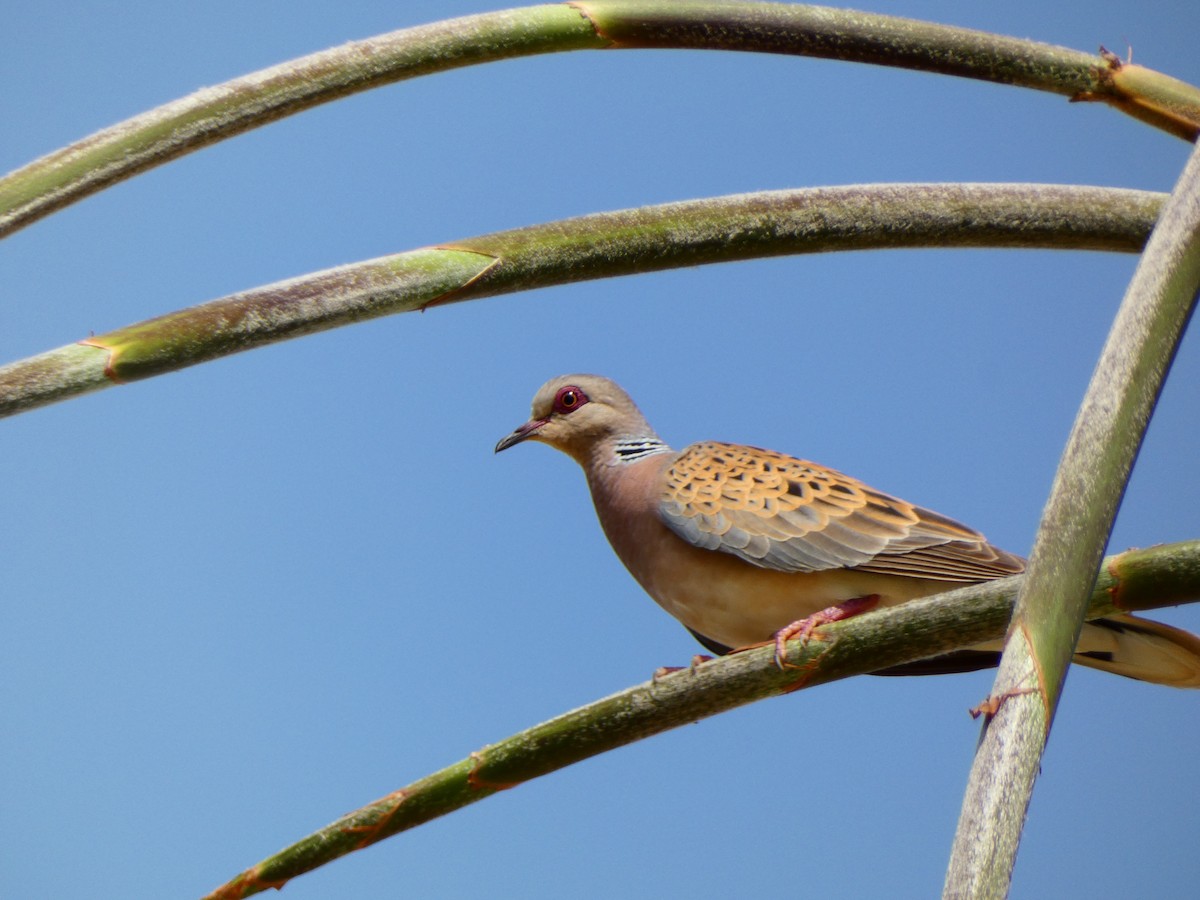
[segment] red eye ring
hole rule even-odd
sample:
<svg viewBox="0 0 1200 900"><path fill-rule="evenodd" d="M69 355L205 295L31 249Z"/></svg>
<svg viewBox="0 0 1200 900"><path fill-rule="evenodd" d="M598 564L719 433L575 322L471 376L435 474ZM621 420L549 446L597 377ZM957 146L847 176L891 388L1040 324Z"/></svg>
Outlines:
<svg viewBox="0 0 1200 900"><path fill-rule="evenodd" d="M569 385L557 390L554 401L554 412L561 414L568 414L590 401L588 397L579 387Z"/></svg>

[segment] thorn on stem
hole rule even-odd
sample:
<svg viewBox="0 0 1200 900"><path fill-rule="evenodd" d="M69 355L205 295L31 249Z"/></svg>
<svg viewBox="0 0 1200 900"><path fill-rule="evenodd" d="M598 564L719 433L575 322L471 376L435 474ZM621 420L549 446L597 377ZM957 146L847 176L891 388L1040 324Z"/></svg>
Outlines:
<svg viewBox="0 0 1200 900"><path fill-rule="evenodd" d="M978 705L968 710L973 720L983 715L990 721L995 716L1006 701L1013 697L1037 692L1038 688L1021 688L1008 690L999 695L990 695Z"/></svg>

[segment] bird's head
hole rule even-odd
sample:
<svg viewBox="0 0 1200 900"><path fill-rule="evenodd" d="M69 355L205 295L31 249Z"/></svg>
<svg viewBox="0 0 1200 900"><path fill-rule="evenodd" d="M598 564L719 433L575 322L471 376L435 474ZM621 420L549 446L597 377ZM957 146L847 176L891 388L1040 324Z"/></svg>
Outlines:
<svg viewBox="0 0 1200 900"><path fill-rule="evenodd" d="M499 452L527 440L539 441L566 453L582 463L602 444L621 439L655 437L654 432L630 397L613 381L597 375L576 374L556 377L541 387L533 399L530 419L498 442L494 451Z"/></svg>

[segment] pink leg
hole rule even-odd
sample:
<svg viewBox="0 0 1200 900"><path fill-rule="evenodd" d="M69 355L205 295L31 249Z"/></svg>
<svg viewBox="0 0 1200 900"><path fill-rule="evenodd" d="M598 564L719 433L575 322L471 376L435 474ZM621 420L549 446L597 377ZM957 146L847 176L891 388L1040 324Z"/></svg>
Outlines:
<svg viewBox="0 0 1200 900"><path fill-rule="evenodd" d="M820 626L847 619L868 611L876 606L881 599L878 593L837 603L805 618L794 622L779 630L774 637L776 665L782 669L786 667L786 642L798 637L805 643Z"/></svg>

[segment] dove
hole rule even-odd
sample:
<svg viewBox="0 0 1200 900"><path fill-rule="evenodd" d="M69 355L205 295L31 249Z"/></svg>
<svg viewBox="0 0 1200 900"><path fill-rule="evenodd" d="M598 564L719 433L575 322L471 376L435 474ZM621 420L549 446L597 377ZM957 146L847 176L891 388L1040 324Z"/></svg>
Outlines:
<svg viewBox="0 0 1200 900"><path fill-rule="evenodd" d="M990 544L981 533L950 518L879 491L851 477L816 463L752 446L705 441L675 451L660 438L627 393L612 380L596 375L576 374L550 379L534 396L530 419L498 442L496 453L528 441L544 443L572 457L583 469L600 524L617 556L645 592L712 652L721 654L775 640L779 659L786 639L809 635L815 627L880 606L895 605L964 585L1021 573L1025 560ZM1149 683L1200 688L1200 638L1183 630L1132 615L1117 614L1085 622L1074 662ZM998 663L1000 644L989 644L883 670L874 674L938 674L987 668Z"/></svg>

